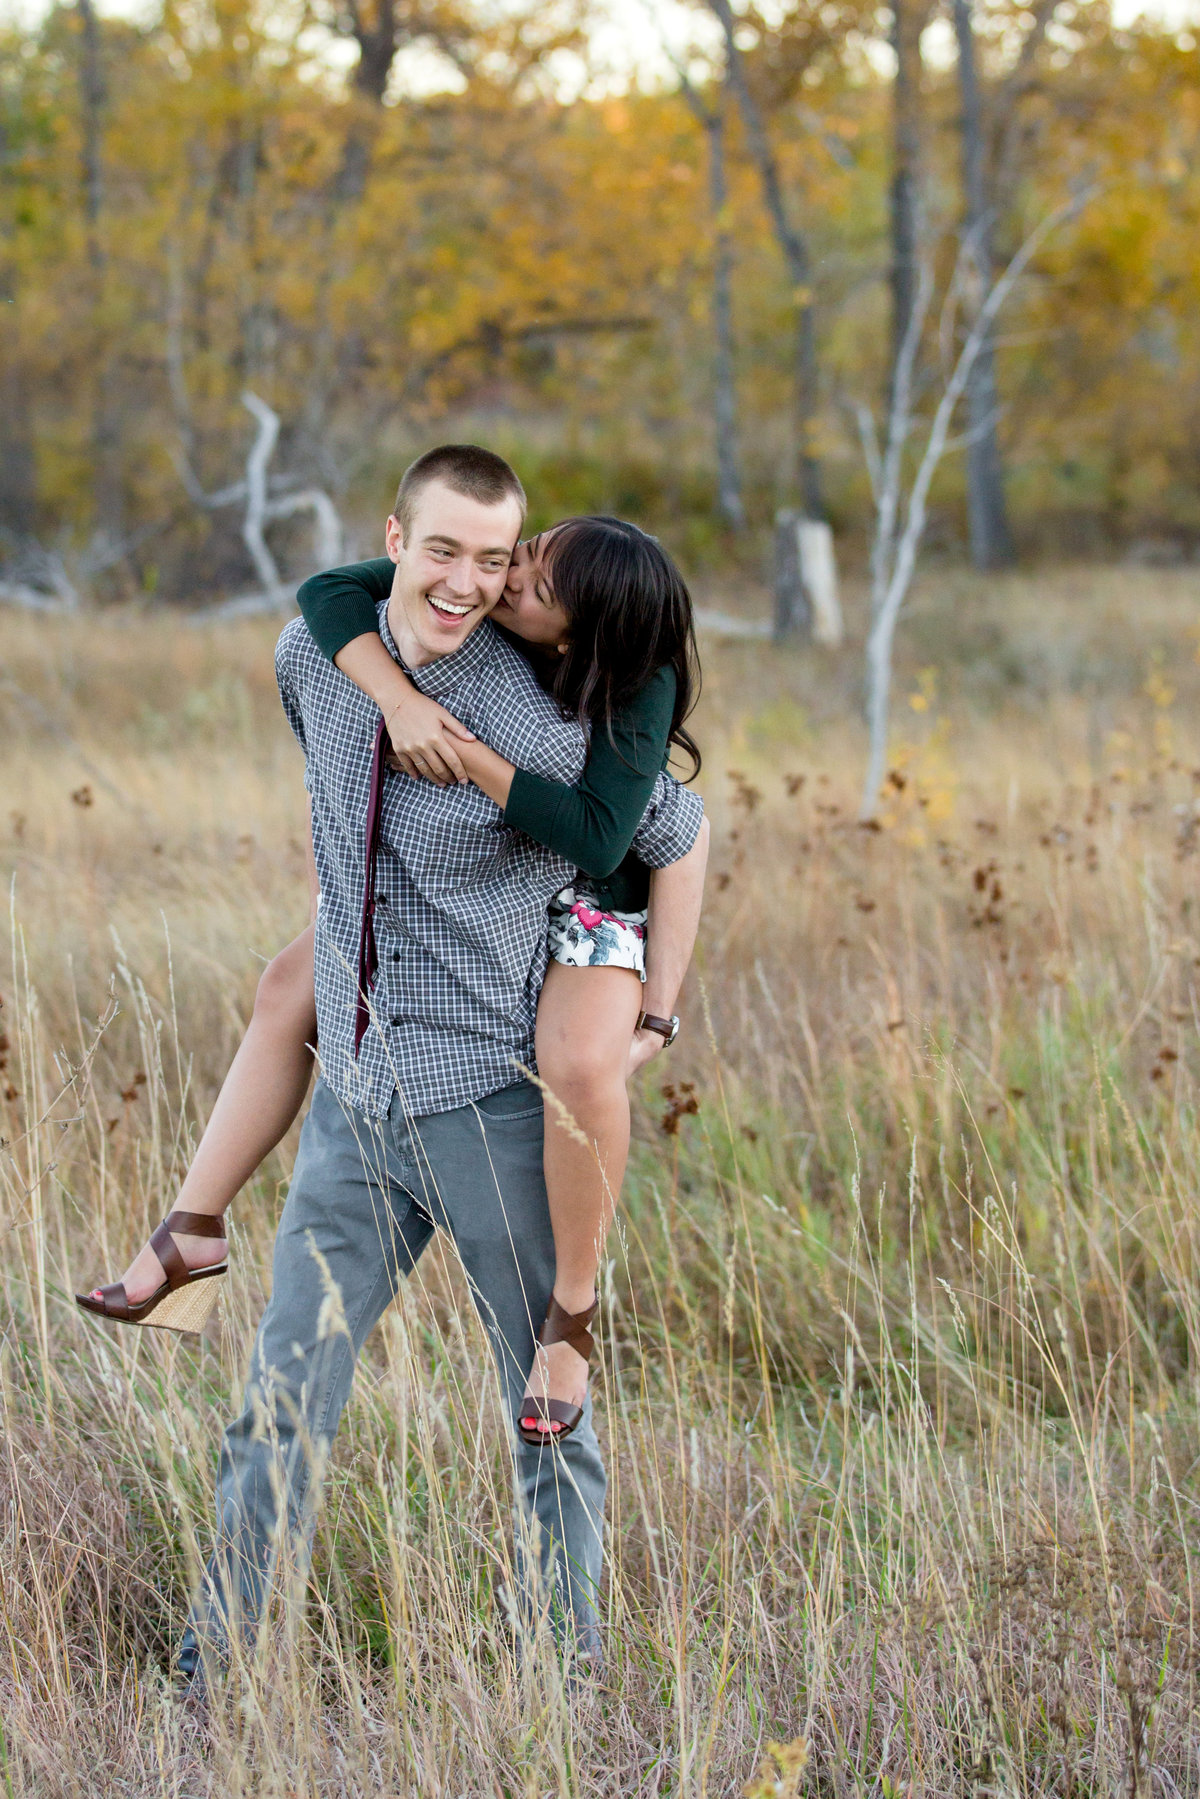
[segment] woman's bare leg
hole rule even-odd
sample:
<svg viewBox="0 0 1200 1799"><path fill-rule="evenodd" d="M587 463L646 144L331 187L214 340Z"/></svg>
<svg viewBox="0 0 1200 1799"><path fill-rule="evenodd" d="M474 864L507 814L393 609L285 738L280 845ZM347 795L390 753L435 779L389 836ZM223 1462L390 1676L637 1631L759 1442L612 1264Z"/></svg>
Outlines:
<svg viewBox="0 0 1200 1799"><path fill-rule="evenodd" d="M629 1146L630 1116L626 1077L630 1048L641 1003L641 982L631 969L568 967L551 960L539 1003L536 1043L540 1078L574 1123L574 1131L562 1119L553 1100L547 1100L544 1163L556 1258L555 1297L568 1313L580 1313L592 1303L601 1254L624 1175ZM581 1405L586 1391L587 1367L577 1351L562 1342L538 1351L528 1385L529 1393Z"/></svg>
<svg viewBox="0 0 1200 1799"><path fill-rule="evenodd" d="M301 1109L310 1081L316 1032L313 956L313 927L308 928L269 963L259 982L252 1018L224 1081L194 1157L175 1200L175 1208L203 1214L222 1213L267 1154L279 1143ZM164 1276L158 1259L148 1245L140 1251L123 1278L130 1304L138 1304L160 1285ZM188 1267L198 1268L225 1259L225 1239L178 1236L175 1240Z"/></svg>

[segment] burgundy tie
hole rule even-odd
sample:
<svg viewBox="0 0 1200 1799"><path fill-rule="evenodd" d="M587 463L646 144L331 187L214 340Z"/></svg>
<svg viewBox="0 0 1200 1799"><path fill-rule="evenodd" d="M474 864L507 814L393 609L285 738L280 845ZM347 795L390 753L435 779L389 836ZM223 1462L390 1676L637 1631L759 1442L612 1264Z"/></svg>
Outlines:
<svg viewBox="0 0 1200 1799"><path fill-rule="evenodd" d="M360 933L354 1051L357 1060L362 1040L370 1024L369 994L379 968L374 926L376 867L381 823L387 737L385 721L381 719L374 738L365 835L364 889Z"/></svg>

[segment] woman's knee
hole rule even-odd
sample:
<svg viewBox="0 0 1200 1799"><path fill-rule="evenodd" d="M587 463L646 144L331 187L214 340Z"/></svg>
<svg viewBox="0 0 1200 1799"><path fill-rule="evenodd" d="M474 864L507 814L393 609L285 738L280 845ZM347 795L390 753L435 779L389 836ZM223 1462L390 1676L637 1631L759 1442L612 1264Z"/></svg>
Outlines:
<svg viewBox="0 0 1200 1799"><path fill-rule="evenodd" d="M552 1092L566 1103L611 1099L615 1093L624 1092L628 1045L611 1040L581 1041L556 1046L547 1056L539 1055L539 1073Z"/></svg>

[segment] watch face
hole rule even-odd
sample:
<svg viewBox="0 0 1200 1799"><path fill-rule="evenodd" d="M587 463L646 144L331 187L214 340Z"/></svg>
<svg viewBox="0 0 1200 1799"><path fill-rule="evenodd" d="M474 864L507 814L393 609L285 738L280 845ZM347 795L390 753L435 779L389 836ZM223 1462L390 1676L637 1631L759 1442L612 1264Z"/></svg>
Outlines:
<svg viewBox="0 0 1200 1799"><path fill-rule="evenodd" d="M680 1026L680 1019L679 1015L672 1015L670 1022L670 1031L664 1040L667 1046L673 1044L678 1034Z"/></svg>

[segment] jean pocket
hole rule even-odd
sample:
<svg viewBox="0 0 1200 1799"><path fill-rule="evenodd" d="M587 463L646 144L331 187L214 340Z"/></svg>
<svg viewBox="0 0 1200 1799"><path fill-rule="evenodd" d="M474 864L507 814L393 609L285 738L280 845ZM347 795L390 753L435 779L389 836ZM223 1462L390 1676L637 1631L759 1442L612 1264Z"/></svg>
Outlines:
<svg viewBox="0 0 1200 1799"><path fill-rule="evenodd" d="M522 1079L516 1083L491 1094L475 1102L476 1109L485 1117L496 1121L522 1119L539 1116L543 1110L540 1092L532 1082Z"/></svg>

